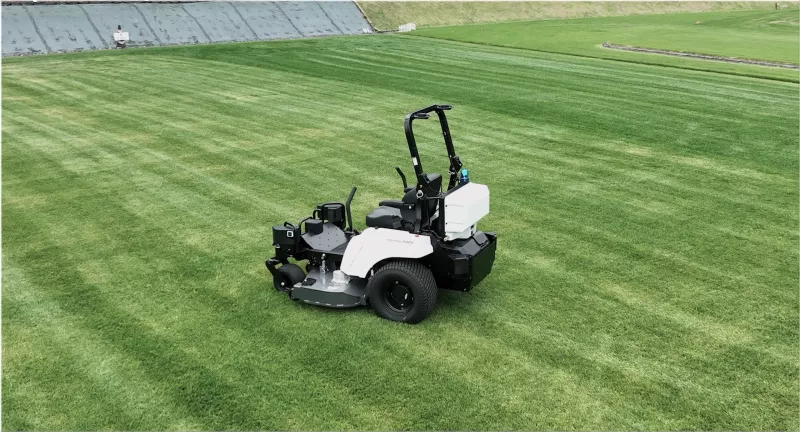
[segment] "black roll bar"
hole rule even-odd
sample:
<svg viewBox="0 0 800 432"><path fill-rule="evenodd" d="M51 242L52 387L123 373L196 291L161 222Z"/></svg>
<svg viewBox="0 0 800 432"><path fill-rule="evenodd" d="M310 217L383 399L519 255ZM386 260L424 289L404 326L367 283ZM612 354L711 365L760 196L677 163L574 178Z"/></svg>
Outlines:
<svg viewBox="0 0 800 432"><path fill-rule="evenodd" d="M463 165L455 152L447 120L444 111L452 109L452 105L432 105L410 113L406 116L404 124L405 132L417 179L418 184L426 184L426 181L415 139L413 132L412 123L415 119L426 119L430 118L430 113L435 111L438 116L450 163L449 173L450 179L447 190L452 189L456 184L458 180L457 175Z"/></svg>

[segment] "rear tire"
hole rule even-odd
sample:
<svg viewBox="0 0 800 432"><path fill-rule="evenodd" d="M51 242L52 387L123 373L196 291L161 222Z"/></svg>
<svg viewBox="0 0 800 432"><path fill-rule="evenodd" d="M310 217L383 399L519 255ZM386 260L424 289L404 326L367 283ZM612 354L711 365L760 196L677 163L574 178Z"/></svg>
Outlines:
<svg viewBox="0 0 800 432"><path fill-rule="evenodd" d="M377 270L367 285L367 291L370 304L372 308L378 316L389 320L414 324L421 322L433 311L437 300L437 287L432 272L426 267L417 261L405 260L397 260L390 262Z"/></svg>
<svg viewBox="0 0 800 432"><path fill-rule="evenodd" d="M285 264L277 269L276 273L273 277L274 288L279 292L288 292L296 283L301 282L305 279L305 274L301 268L294 264Z"/></svg>

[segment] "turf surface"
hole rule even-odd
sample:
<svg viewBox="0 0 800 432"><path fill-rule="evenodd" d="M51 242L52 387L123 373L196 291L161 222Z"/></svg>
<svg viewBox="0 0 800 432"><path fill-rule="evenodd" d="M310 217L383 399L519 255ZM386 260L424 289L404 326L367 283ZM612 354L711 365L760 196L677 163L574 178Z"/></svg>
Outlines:
<svg viewBox="0 0 800 432"><path fill-rule="evenodd" d="M447 26L480 23L534 20L582 18L614 16L665 14L670 13L745 10L762 10L773 9L775 3L760 1L610 1L426 1L419 2L405 1L382 1L361 1L357 2L375 27L382 30L396 30L399 25L411 22L415 23L418 27ZM797 2L781 2L781 5L797 8Z"/></svg>
<svg viewBox="0 0 800 432"><path fill-rule="evenodd" d="M614 51L601 46L602 42L666 50L680 51L799 64L800 38L798 34L798 10L794 8L775 11L755 11L684 13L679 14L534 21L431 28L416 30L415 35L500 46L504 46L644 63L716 71L798 81L798 71L758 66L747 66L671 57L662 55Z"/></svg>
<svg viewBox="0 0 800 432"><path fill-rule="evenodd" d="M3 62L2 186L3 224L3 425L5 429L248 429L413 429L798 429L798 85L785 82L419 38L383 35L265 43L166 48L8 59ZM434 102L453 103L450 121L457 149L473 180L490 185L493 210L480 227L499 232L498 256L492 274L470 294L442 292L436 311L420 326L401 325L376 318L369 309L337 311L294 303L273 291L262 262L270 256L270 225L307 216L316 202L345 198L351 184L359 186L353 212L362 216L381 200L402 193L393 165L411 169L401 127L404 113ZM427 170L445 167L444 149L434 123L424 125L418 139Z"/></svg>

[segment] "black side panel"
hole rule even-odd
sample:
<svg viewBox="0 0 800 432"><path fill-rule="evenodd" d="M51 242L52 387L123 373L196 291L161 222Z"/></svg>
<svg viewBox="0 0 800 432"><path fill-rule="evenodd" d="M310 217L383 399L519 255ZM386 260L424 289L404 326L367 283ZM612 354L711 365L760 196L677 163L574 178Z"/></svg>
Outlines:
<svg viewBox="0 0 800 432"><path fill-rule="evenodd" d="M277 226L273 226L272 230L273 234L273 245L285 255L290 256L296 252L298 243L300 239L300 229L286 222L284 225Z"/></svg>
<svg viewBox="0 0 800 432"><path fill-rule="evenodd" d="M496 249L496 235L493 233L487 233L487 239L488 241L478 254L472 259L472 266L471 275L472 273L471 287L473 287L480 283L491 271L495 259Z"/></svg>
<svg viewBox="0 0 800 432"><path fill-rule="evenodd" d="M433 272L439 288L463 291L469 291L490 273L494 262L496 249L496 235L492 233L485 233L478 231L470 238L457 240L449 243L441 244L434 241L434 253L428 257L427 263Z"/></svg>

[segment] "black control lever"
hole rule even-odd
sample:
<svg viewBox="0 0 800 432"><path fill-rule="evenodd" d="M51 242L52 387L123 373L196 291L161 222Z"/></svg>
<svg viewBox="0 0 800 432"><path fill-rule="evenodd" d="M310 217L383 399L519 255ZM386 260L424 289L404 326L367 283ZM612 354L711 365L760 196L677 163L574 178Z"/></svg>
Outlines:
<svg viewBox="0 0 800 432"><path fill-rule="evenodd" d="M397 167L394 167L402 179L403 185L404 190L408 187L407 184L406 178L400 167L395 166Z"/></svg>
<svg viewBox="0 0 800 432"><path fill-rule="evenodd" d="M356 186L353 186L347 198L345 205L346 215L348 227L351 232L353 231L353 227L350 206L351 202L357 190Z"/></svg>

